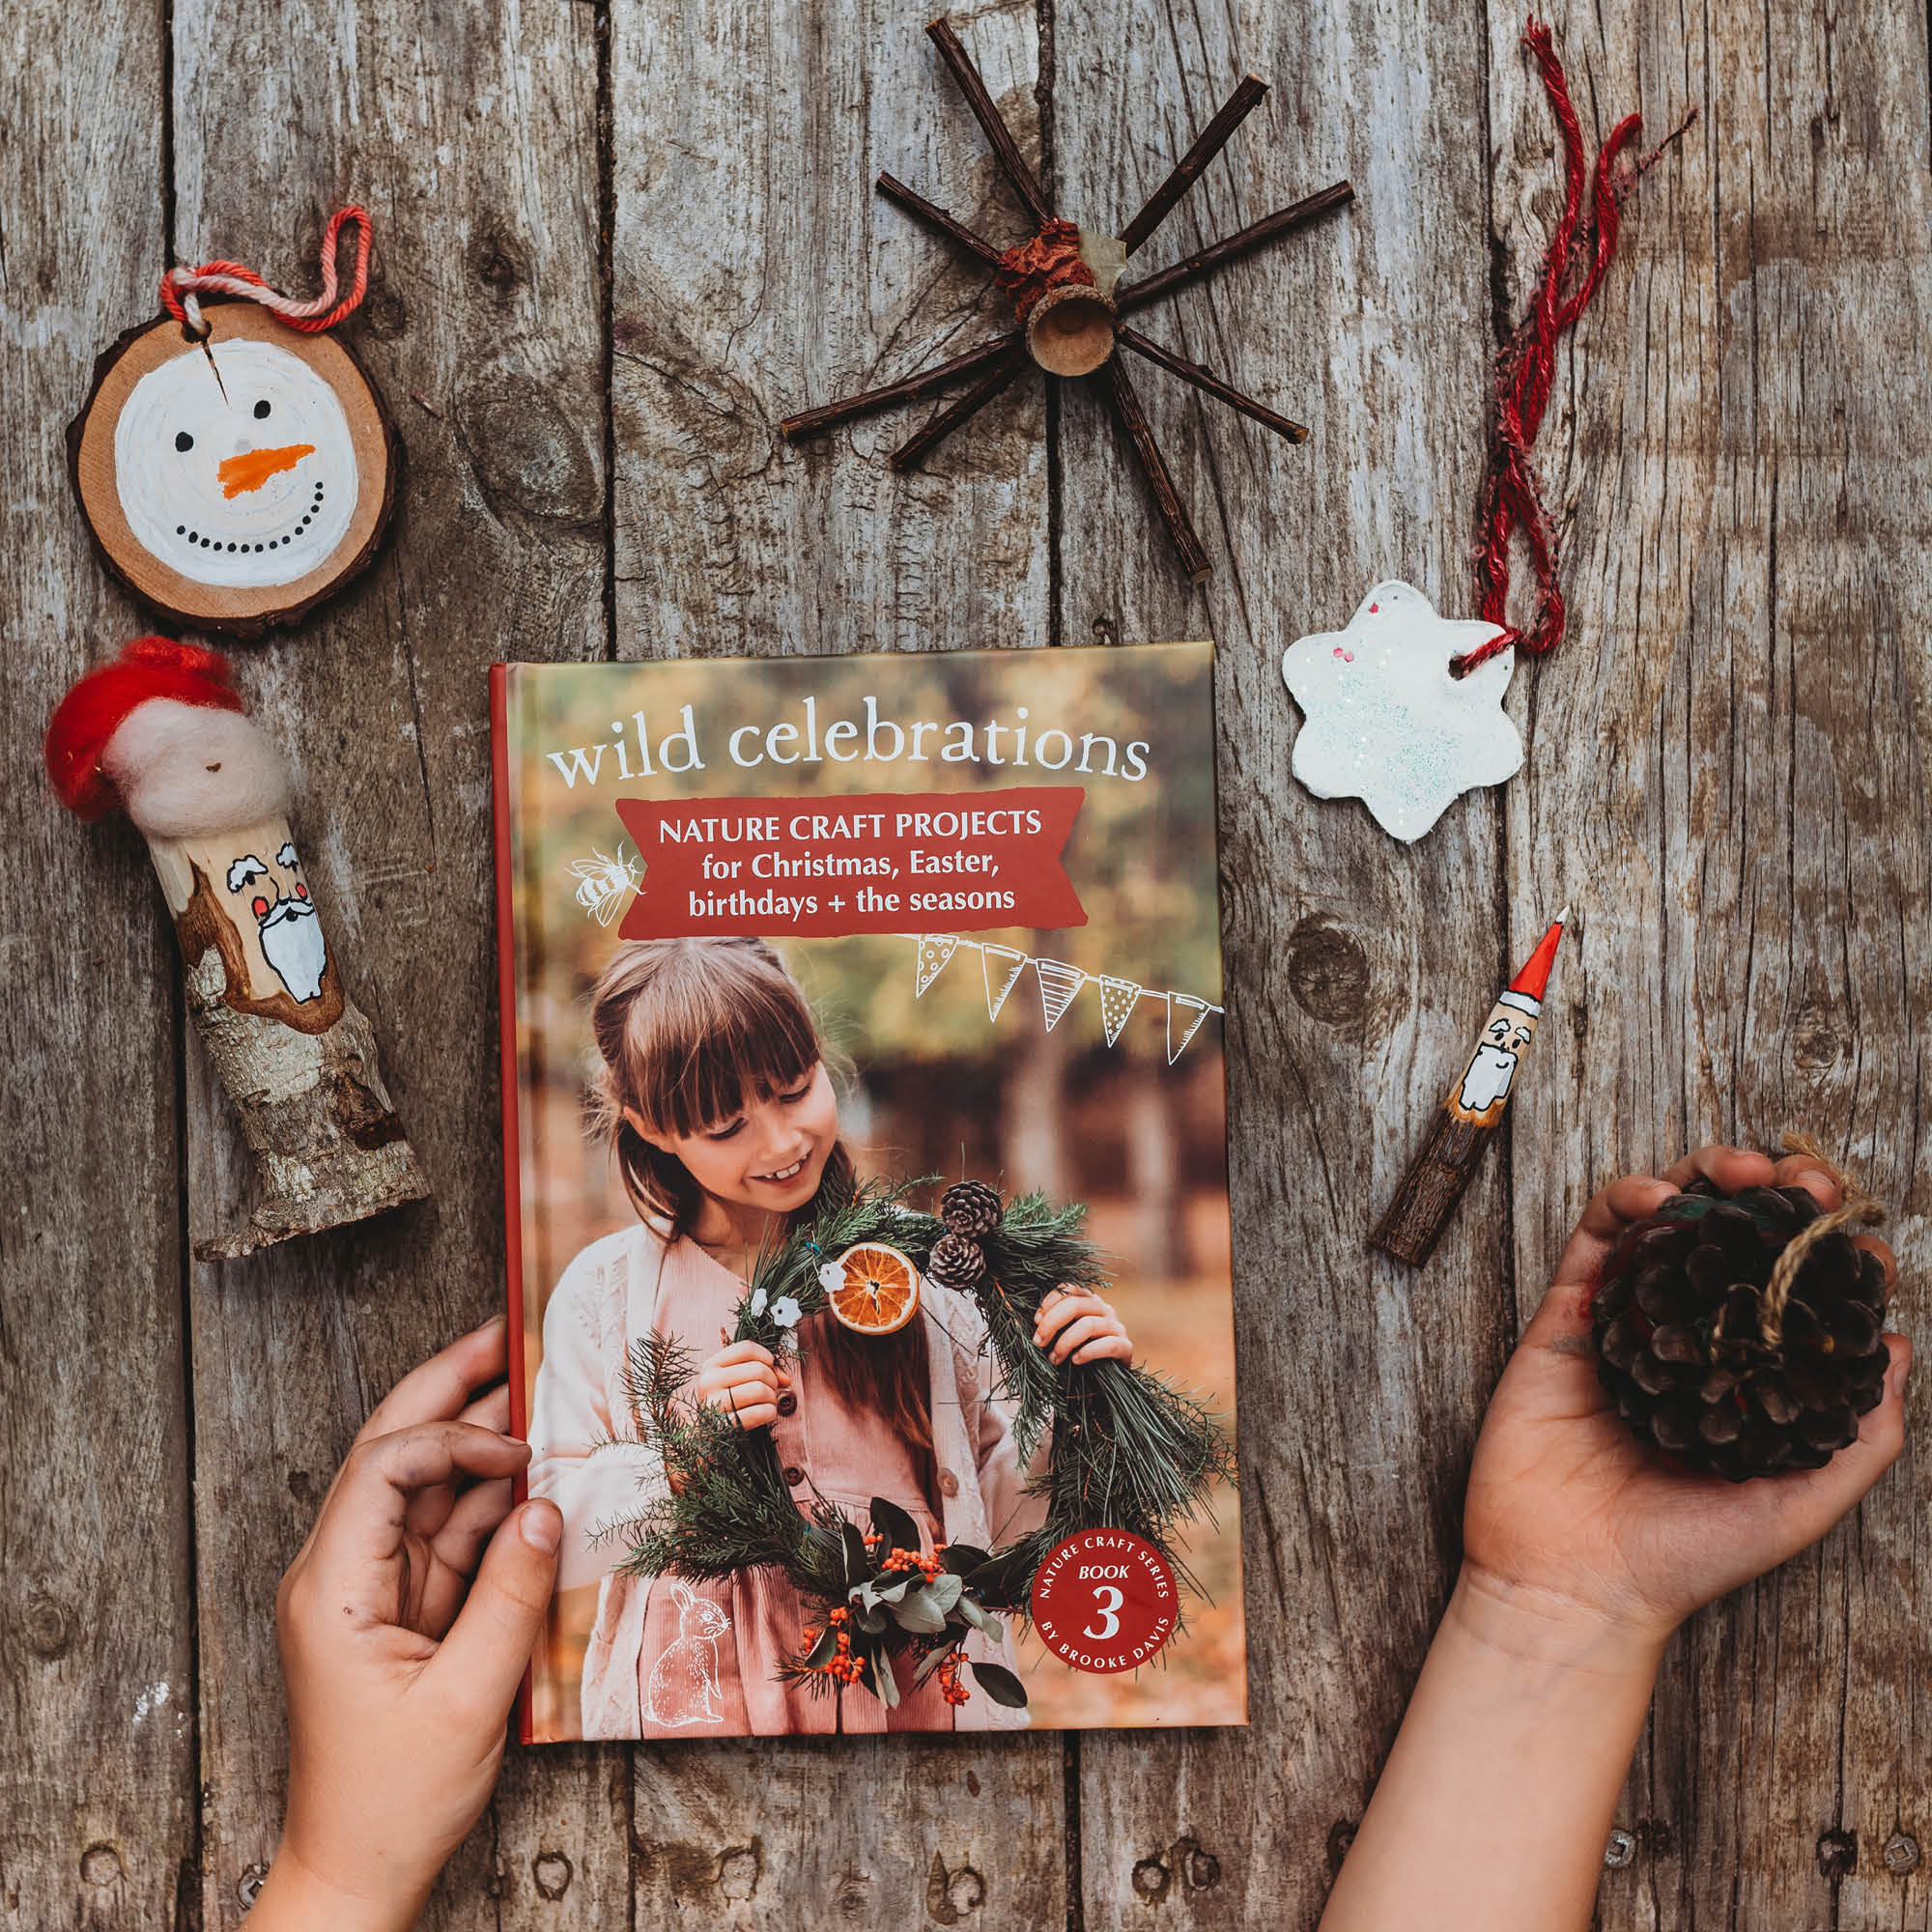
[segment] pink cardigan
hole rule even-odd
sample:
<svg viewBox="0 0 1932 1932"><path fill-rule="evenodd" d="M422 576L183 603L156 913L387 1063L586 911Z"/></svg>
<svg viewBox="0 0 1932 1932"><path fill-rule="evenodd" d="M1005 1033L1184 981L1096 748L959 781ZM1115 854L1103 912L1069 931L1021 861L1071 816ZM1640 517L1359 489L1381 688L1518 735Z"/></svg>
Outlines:
<svg viewBox="0 0 1932 1932"><path fill-rule="evenodd" d="M660 1232L641 1223L588 1245L567 1267L547 1306L530 1422L530 1493L552 1497L566 1518L559 1588L599 1581L598 1611L583 1662L581 1716L585 1739L785 1733L833 1728L834 1701L779 1682L778 1666L799 1640L800 1602L786 1581L759 1571L696 1589L669 1578L633 1578L611 1574L625 1552L621 1536L609 1533L665 1489L659 1457L636 1437L623 1380L629 1341L654 1328L671 1335L700 1362L716 1351L743 1293L741 1283L688 1237L667 1246ZM1018 1468L1006 1406L994 1395L995 1371L979 1309L964 1295L926 1284L922 1299L944 1538L991 1549L1038 1523L1044 1503L1022 1492L1031 1474ZM774 1426L774 1442L802 1503L816 1486L842 1501L866 1491L867 1444L822 1406L815 1412L808 1359L796 1410ZM976 1693L952 1715L931 1682L896 1713L890 1728L1023 1728L1028 1718ZM847 1692L841 1700L844 1732L885 1731L888 1714L869 1693ZM974 1634L966 1654L1015 1667L1010 1641Z"/></svg>

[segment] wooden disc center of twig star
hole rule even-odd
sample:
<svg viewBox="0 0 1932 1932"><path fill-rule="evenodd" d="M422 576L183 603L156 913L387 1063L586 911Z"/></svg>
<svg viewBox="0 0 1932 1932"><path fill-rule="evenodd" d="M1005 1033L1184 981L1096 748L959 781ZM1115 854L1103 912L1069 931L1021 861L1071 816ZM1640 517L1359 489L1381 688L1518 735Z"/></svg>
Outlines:
<svg viewBox="0 0 1932 1932"><path fill-rule="evenodd" d="M1033 306L1025 326L1026 346L1033 360L1051 375L1069 378L1088 375L1102 366L1113 353L1117 342L1114 304L1095 289L1068 286L1047 291Z"/></svg>

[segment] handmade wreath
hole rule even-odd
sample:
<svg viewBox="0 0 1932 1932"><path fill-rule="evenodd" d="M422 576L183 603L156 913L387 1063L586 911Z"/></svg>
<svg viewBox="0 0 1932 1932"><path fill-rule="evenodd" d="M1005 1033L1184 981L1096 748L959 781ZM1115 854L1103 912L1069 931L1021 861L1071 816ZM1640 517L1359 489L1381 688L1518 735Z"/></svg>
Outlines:
<svg viewBox="0 0 1932 1932"><path fill-rule="evenodd" d="M1046 1431L1052 1432L1045 1475L1030 1492L1045 1497L1044 1522L994 1552L953 1543L923 1553L918 1526L903 1509L875 1497L865 1528L821 1497L802 1512L785 1483L769 1430L744 1430L720 1410L681 1399L696 1369L688 1351L655 1332L633 1345L627 1376L637 1435L661 1453L668 1490L617 1530L628 1546L624 1574L711 1581L755 1567L780 1570L823 1616L810 1621L782 1675L825 1691L859 1685L891 1708L899 1698L891 1660L914 1654L919 1684L937 1671L949 1703L965 1702L962 1667L993 1702L1023 1707L1027 1692L1010 1670L963 1656L970 1631L1000 1636L999 1613L1026 1618L1033 1578L1049 1553L1068 1537L1095 1527L1129 1531L1155 1546L1186 1587L1196 1588L1174 1548L1179 1527L1206 1509L1215 1483L1234 1478L1232 1446L1208 1410L1156 1375L1118 1360L1058 1365L1032 1341L1042 1300L1062 1284L1097 1289L1109 1280L1099 1253L1082 1232L1086 1209L1029 1195L1005 1206L994 1188L968 1180L945 1190L938 1217L913 1209L905 1198L923 1183L847 1185L821 1195L813 1221L761 1258L738 1309L733 1341L755 1340L781 1361L796 1354L798 1324L822 1309L861 1331L890 1333L917 1314L921 1279L970 1294L984 1319L1002 1393L1013 1402L1015 1451L1024 1467Z"/></svg>

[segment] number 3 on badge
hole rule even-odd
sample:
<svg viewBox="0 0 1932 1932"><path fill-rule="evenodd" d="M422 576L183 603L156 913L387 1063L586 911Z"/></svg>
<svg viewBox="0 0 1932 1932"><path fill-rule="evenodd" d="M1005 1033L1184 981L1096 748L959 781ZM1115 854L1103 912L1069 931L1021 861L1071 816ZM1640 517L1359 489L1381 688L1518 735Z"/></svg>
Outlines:
<svg viewBox="0 0 1932 1932"><path fill-rule="evenodd" d="M1096 1586L1094 1597L1101 1628L1088 1628L1081 1633L1092 1641L1108 1642L1118 1634L1121 1621L1119 1612L1124 1601L1124 1594L1119 1587L1112 1585Z"/></svg>

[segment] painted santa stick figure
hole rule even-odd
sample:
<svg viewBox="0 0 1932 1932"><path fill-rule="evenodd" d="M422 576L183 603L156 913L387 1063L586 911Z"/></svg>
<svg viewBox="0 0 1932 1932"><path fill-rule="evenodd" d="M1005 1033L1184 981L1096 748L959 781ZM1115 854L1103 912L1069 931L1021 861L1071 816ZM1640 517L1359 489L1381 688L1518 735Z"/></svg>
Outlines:
<svg viewBox="0 0 1932 1932"><path fill-rule="evenodd" d="M284 1238L358 1220L429 1193L428 1186L381 1079L373 1031L348 996L322 925L287 815L288 777L278 752L243 712L224 661L213 653L156 638L141 639L70 689L48 726L44 752L50 780L61 801L84 819L124 809L145 838L181 942L188 1005L262 1173L262 1198L247 1227L195 1244L201 1259L232 1259Z"/></svg>
<svg viewBox="0 0 1932 1932"><path fill-rule="evenodd" d="M1518 975L1493 1005L1472 1052L1432 1123L1430 1133L1370 1239L1373 1246L1413 1264L1425 1261L1470 1179L1492 1132L1501 1124L1520 1060L1534 1035L1553 961L1569 915L1567 906L1550 925Z"/></svg>

